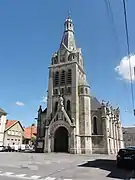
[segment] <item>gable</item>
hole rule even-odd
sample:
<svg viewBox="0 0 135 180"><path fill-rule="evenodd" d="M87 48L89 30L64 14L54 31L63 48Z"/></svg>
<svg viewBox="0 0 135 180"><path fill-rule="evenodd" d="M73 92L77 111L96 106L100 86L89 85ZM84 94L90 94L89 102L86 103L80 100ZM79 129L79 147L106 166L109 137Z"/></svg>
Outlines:
<svg viewBox="0 0 135 180"><path fill-rule="evenodd" d="M17 131L15 130L22 131L22 128L19 122L17 122L17 123L13 125L10 129L10 130L14 130Z"/></svg>
<svg viewBox="0 0 135 180"><path fill-rule="evenodd" d="M98 102L97 98L92 96L91 99L91 110L94 110L92 111L96 110L101 107L101 105L99 101Z"/></svg>
<svg viewBox="0 0 135 180"><path fill-rule="evenodd" d="M74 124L72 123L74 123L69 117L64 108L61 108L57 110L53 118L52 117L52 122L51 120L50 125L54 122L61 120L65 119L63 120L67 122L68 122L70 126L74 126Z"/></svg>
<svg viewBox="0 0 135 180"><path fill-rule="evenodd" d="M5 129L8 129L16 123L17 123L17 120L7 120L6 123L5 127L7 128Z"/></svg>
<svg viewBox="0 0 135 180"><path fill-rule="evenodd" d="M17 121L12 124L10 125L12 126L7 127L5 131L9 130L18 131L24 131L24 130L20 122L18 121Z"/></svg>

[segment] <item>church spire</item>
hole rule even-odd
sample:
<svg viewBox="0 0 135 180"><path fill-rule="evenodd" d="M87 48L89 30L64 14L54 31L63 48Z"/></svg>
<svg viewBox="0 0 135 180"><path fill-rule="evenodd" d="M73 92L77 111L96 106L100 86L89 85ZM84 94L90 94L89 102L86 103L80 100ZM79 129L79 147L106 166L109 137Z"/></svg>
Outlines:
<svg viewBox="0 0 135 180"><path fill-rule="evenodd" d="M63 49L63 47L71 51L75 49L76 49L76 45L74 35L74 26L72 20L70 16L70 14L68 14L68 16L65 21L64 26L64 31L60 47L60 49Z"/></svg>
<svg viewBox="0 0 135 180"><path fill-rule="evenodd" d="M72 22L72 20L70 16L70 13L69 13L67 18L66 19L65 23L64 24L64 29L65 33L67 31L72 31L74 34L74 26Z"/></svg>

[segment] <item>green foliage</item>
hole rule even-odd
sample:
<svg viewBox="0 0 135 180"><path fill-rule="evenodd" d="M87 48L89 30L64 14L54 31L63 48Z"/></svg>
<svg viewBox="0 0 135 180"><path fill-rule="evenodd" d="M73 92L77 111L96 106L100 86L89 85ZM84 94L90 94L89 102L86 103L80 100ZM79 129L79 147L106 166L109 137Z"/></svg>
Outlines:
<svg viewBox="0 0 135 180"><path fill-rule="evenodd" d="M34 143L35 143L36 139L36 137L34 136L32 137L31 138L31 142Z"/></svg>

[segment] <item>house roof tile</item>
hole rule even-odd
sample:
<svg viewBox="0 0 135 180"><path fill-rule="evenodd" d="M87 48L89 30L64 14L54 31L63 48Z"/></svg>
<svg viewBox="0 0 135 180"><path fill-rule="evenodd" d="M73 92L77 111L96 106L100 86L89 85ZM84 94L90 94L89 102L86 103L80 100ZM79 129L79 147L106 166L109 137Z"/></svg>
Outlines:
<svg viewBox="0 0 135 180"><path fill-rule="evenodd" d="M16 120L7 120L6 123L6 129L10 128L10 127L19 121Z"/></svg>
<svg viewBox="0 0 135 180"><path fill-rule="evenodd" d="M31 127L24 128L24 138L26 139L30 139L34 136L32 135L35 135L37 134L37 127L35 126L29 126Z"/></svg>
<svg viewBox="0 0 135 180"><path fill-rule="evenodd" d="M7 120L6 123L5 127L5 131L6 131L16 124L17 123L19 123L21 127L23 130L24 132L24 129L21 124L20 121L16 120Z"/></svg>

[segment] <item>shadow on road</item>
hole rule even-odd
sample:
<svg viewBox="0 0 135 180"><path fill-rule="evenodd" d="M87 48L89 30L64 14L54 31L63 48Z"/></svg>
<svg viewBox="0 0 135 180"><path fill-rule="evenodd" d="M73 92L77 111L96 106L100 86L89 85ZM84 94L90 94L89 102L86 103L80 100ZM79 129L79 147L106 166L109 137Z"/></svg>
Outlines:
<svg viewBox="0 0 135 180"><path fill-rule="evenodd" d="M132 169L128 168L129 169L125 168L127 169L118 169L116 166L116 160L99 159L92 161L89 161L86 163L79 165L79 167L88 167L97 168L111 172L106 176L112 178L124 179L130 176ZM135 178L135 174L134 177L132 178Z"/></svg>

